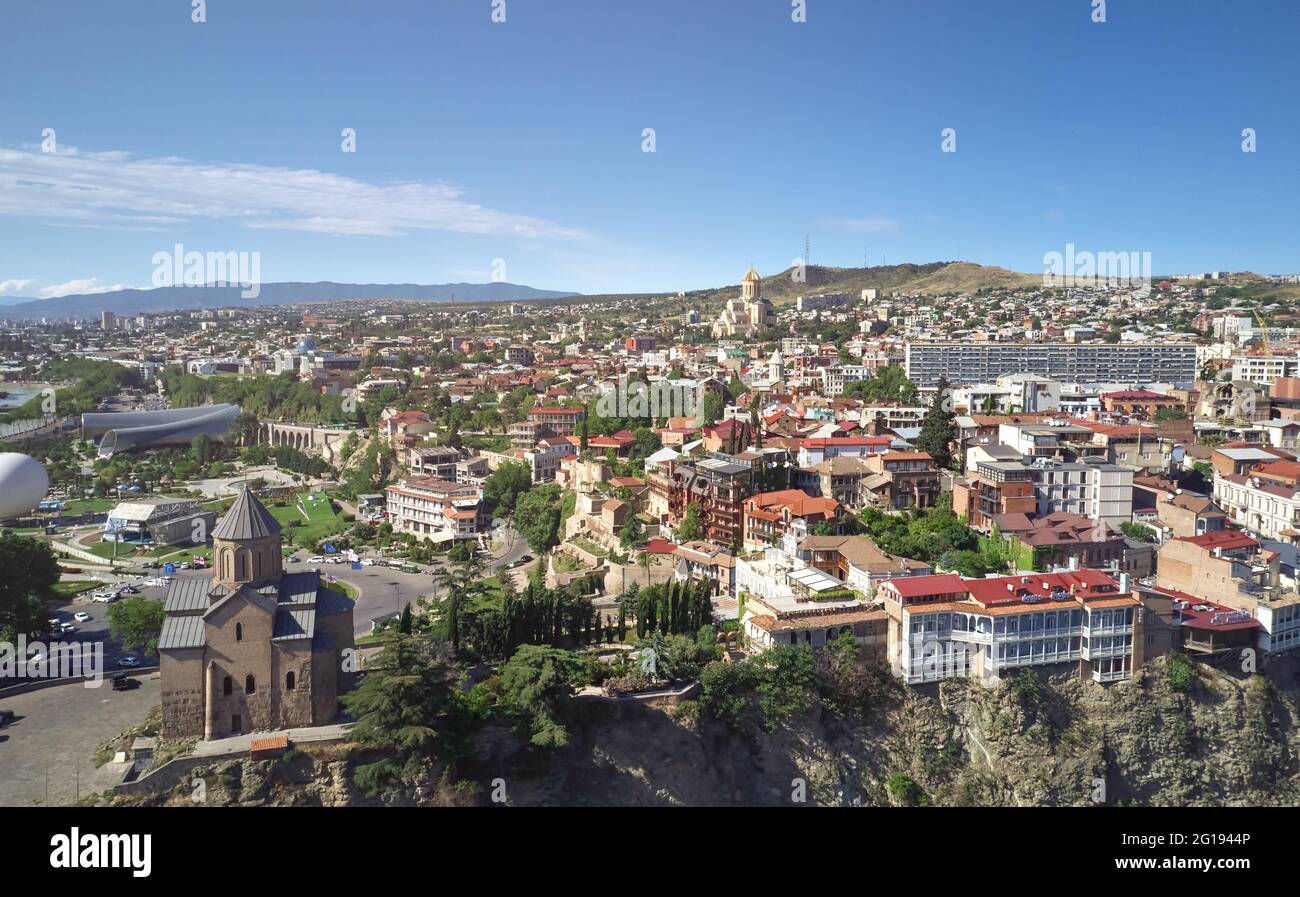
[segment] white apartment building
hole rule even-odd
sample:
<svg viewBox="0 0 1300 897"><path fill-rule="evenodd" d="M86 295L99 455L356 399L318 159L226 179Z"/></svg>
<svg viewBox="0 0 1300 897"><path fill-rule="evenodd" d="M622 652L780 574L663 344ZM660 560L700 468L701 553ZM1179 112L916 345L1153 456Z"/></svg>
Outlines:
<svg viewBox="0 0 1300 897"><path fill-rule="evenodd" d="M1064 463L1039 459L1029 465L1032 472L1038 506L1037 513L1041 516L1061 512L1079 514L1104 521L1113 528L1132 520L1134 470L1112 464Z"/></svg>
<svg viewBox="0 0 1300 897"><path fill-rule="evenodd" d="M1263 538L1296 543L1300 537L1300 489L1246 474L1229 475L1215 474L1213 494L1216 501L1234 522Z"/></svg>
<svg viewBox="0 0 1300 897"><path fill-rule="evenodd" d="M486 516L482 503L482 493L480 487L455 483L430 477L412 476L387 487L385 494L388 519L395 532L412 534L418 537L438 542L478 538L485 528Z"/></svg>
<svg viewBox="0 0 1300 897"><path fill-rule="evenodd" d="M895 674L912 685L968 676L990 685L1023 668L1067 663L1077 665L1080 674L1101 683L1127 679L1143 661L1142 603L1129 589L1124 574L1118 582L1100 571L1082 570L1065 573L966 579L950 574L888 580L879 588L889 619L888 657Z"/></svg>
<svg viewBox="0 0 1300 897"><path fill-rule="evenodd" d="M1272 356L1258 355L1233 355L1233 379L1244 380L1271 387L1276 379L1283 378L1292 378L1300 376L1300 354L1290 356L1277 354Z"/></svg>
<svg viewBox="0 0 1300 897"><path fill-rule="evenodd" d="M872 369L865 365L836 365L819 368L822 379L822 394L827 397L837 397L841 395L848 383L869 379L872 375Z"/></svg>
<svg viewBox="0 0 1300 897"><path fill-rule="evenodd" d="M998 378L995 383L966 386L953 389L953 402L955 411L971 414L1008 414L1026 412L1056 411L1060 406L1062 394L1062 384L1050 378L1036 376L1032 374L1013 374Z"/></svg>

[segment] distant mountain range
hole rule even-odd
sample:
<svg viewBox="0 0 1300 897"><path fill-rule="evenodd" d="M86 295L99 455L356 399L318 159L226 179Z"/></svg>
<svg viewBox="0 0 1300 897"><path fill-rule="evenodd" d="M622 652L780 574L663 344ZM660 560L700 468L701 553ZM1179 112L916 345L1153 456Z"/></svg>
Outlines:
<svg viewBox="0 0 1300 897"><path fill-rule="evenodd" d="M147 290L131 289L40 299L9 297L0 301L0 316L10 319L59 318L94 319L106 310L120 315L241 306L285 305L308 302L360 300L395 300L440 302L459 301L479 302L561 298L578 295L572 292L544 290L506 282L438 284L369 284L281 282L262 284L257 298L242 298L239 286L163 287Z"/></svg>
<svg viewBox="0 0 1300 897"><path fill-rule="evenodd" d="M597 301L663 293L585 295L575 292L544 290L512 283L398 284L370 284L284 282L263 284L257 298L242 299L239 286L167 287L147 290L129 289L38 300L18 297L0 298L0 317L22 321L44 317L55 319L95 319L105 310L120 315L243 306L289 305L309 302L399 300L404 301L471 302L580 299ZM1017 273L1001 268L966 262L937 262L860 268L807 266L803 281L795 280L792 268L763 278L763 294L779 305L793 302L796 296L840 292L855 294L863 289L928 294L975 291L979 289L1030 286L1041 283L1041 276ZM692 300L708 302L740 289L738 284L700 289L687 294Z"/></svg>

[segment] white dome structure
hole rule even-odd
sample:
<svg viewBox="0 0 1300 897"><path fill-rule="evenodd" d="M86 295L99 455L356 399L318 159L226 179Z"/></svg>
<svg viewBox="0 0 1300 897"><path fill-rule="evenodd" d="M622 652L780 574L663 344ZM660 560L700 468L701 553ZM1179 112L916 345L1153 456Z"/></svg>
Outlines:
<svg viewBox="0 0 1300 897"><path fill-rule="evenodd" d="M19 517L30 513L47 494L49 485L48 475L42 463L27 455L18 453L0 453L0 518Z"/></svg>

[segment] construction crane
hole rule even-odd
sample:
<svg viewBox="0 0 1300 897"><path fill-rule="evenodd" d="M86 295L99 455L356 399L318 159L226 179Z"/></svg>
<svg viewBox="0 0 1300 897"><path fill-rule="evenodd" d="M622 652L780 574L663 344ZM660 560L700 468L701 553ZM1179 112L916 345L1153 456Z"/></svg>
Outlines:
<svg viewBox="0 0 1300 897"><path fill-rule="evenodd" d="M1273 353L1269 336L1269 331L1268 322L1261 316L1257 310L1253 310L1253 315L1261 330L1261 337L1264 357L1270 359L1273 357Z"/></svg>

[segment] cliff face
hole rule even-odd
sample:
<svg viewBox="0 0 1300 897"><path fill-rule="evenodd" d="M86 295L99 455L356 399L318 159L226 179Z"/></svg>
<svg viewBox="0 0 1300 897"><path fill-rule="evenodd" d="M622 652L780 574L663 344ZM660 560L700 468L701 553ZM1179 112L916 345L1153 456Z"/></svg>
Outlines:
<svg viewBox="0 0 1300 897"><path fill-rule="evenodd" d="M1295 805L1300 802L1300 767L1296 754L1300 666L1290 660L1274 661L1267 676L1242 677L1200 667L1189 689L1172 688L1167 658L1149 663L1134 680L1104 687L1068 676L1026 678L991 689L965 681L887 692L855 718L841 718L820 706L788 727L769 734L752 725L735 729L695 712L697 706L669 714L636 706L584 705L569 724L570 744L552 755L527 752L506 728L489 728L480 733L474 754L458 771L469 782L455 789L433 780L418 783L384 802L426 804L487 803L495 796L517 805L1003 805ZM351 759L296 754L292 763L226 763L211 774L231 787L208 788L208 802L372 804L349 782Z"/></svg>
<svg viewBox="0 0 1300 897"><path fill-rule="evenodd" d="M1186 692L1171 688L1166 658L1151 662L1135 680L1104 687L1069 676L1036 679L1037 684L1005 683L994 690L963 680L895 692L859 719L843 719L821 709L777 733L737 732L716 721L639 709L592 708L570 728L571 743L549 762L531 770L505 756L481 757L474 777L488 773L506 778L510 801L522 804L581 804L784 805L795 803L862 806L900 804L1030 806L1051 805L1296 805L1300 800L1296 713L1300 684L1293 661L1276 661L1268 676L1236 677L1204 667Z"/></svg>

